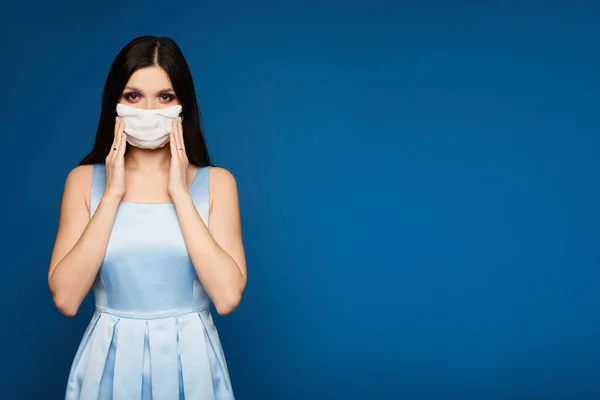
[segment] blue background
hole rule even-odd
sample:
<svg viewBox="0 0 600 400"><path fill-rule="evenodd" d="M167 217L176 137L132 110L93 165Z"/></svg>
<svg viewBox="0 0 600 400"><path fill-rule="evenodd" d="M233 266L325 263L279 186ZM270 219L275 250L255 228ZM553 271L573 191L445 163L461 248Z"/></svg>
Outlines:
<svg viewBox="0 0 600 400"><path fill-rule="evenodd" d="M118 1L37 3L27 0L2 7L0 22L2 36L2 196L2 275L0 293L3 314L0 334L2 399L61 399L71 362L94 305L89 297L76 318L63 318L54 308L45 282L64 179L92 145L99 113L102 87L114 55L131 39L143 34L166 35L178 41L192 68L213 162L232 171L238 180L250 280L242 305L232 316L216 318L238 399L532 399L600 399L600 268L598 255L600 212L600 132L598 124L600 9L597 2L523 1L389 1L221 2Z"/></svg>

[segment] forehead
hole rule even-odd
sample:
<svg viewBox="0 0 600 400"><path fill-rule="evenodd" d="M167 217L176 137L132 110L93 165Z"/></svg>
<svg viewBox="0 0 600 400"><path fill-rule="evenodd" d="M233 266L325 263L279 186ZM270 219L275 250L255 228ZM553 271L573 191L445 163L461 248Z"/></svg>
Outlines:
<svg viewBox="0 0 600 400"><path fill-rule="evenodd" d="M172 87L171 81L165 70L158 66L152 66L139 69L132 74L126 86L134 87L144 91L157 91Z"/></svg>

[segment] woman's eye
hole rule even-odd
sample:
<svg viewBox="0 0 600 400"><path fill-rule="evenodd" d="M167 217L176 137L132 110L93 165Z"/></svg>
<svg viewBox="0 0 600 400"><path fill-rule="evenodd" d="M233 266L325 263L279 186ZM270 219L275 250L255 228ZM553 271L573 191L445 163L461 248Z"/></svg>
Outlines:
<svg viewBox="0 0 600 400"><path fill-rule="evenodd" d="M139 99L140 97L140 95L136 93L128 93L124 96L127 100L131 101L134 101Z"/></svg>
<svg viewBox="0 0 600 400"><path fill-rule="evenodd" d="M161 94L159 97L160 100L165 102L169 102L169 101L173 100L174 96L170 94Z"/></svg>

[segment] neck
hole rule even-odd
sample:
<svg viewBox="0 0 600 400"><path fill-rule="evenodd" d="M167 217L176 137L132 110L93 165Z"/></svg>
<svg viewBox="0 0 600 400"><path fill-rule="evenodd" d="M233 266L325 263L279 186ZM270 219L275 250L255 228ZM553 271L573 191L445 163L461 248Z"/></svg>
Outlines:
<svg viewBox="0 0 600 400"><path fill-rule="evenodd" d="M161 148L152 150L142 149L132 146L128 144L127 151L125 158L125 163L127 168L143 170L162 170L168 168L170 164L171 156L169 143Z"/></svg>

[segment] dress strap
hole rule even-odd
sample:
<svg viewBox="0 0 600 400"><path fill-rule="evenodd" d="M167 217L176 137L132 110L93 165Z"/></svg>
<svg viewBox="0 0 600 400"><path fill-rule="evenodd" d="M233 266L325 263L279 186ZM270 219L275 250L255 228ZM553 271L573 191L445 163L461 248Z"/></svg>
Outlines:
<svg viewBox="0 0 600 400"><path fill-rule="evenodd" d="M104 193L106 182L105 164L93 164L93 172L91 189L90 200L90 218L92 217Z"/></svg>
<svg viewBox="0 0 600 400"><path fill-rule="evenodd" d="M209 207L209 184L210 166L205 167L199 167L190 187L190 193L194 203L203 221L208 225ZM106 183L105 164L94 164L90 198L90 219L96 210L103 195Z"/></svg>
<svg viewBox="0 0 600 400"><path fill-rule="evenodd" d="M208 226L209 208L209 186L210 166L205 167L199 167L190 188L190 194L198 212L205 224Z"/></svg>

